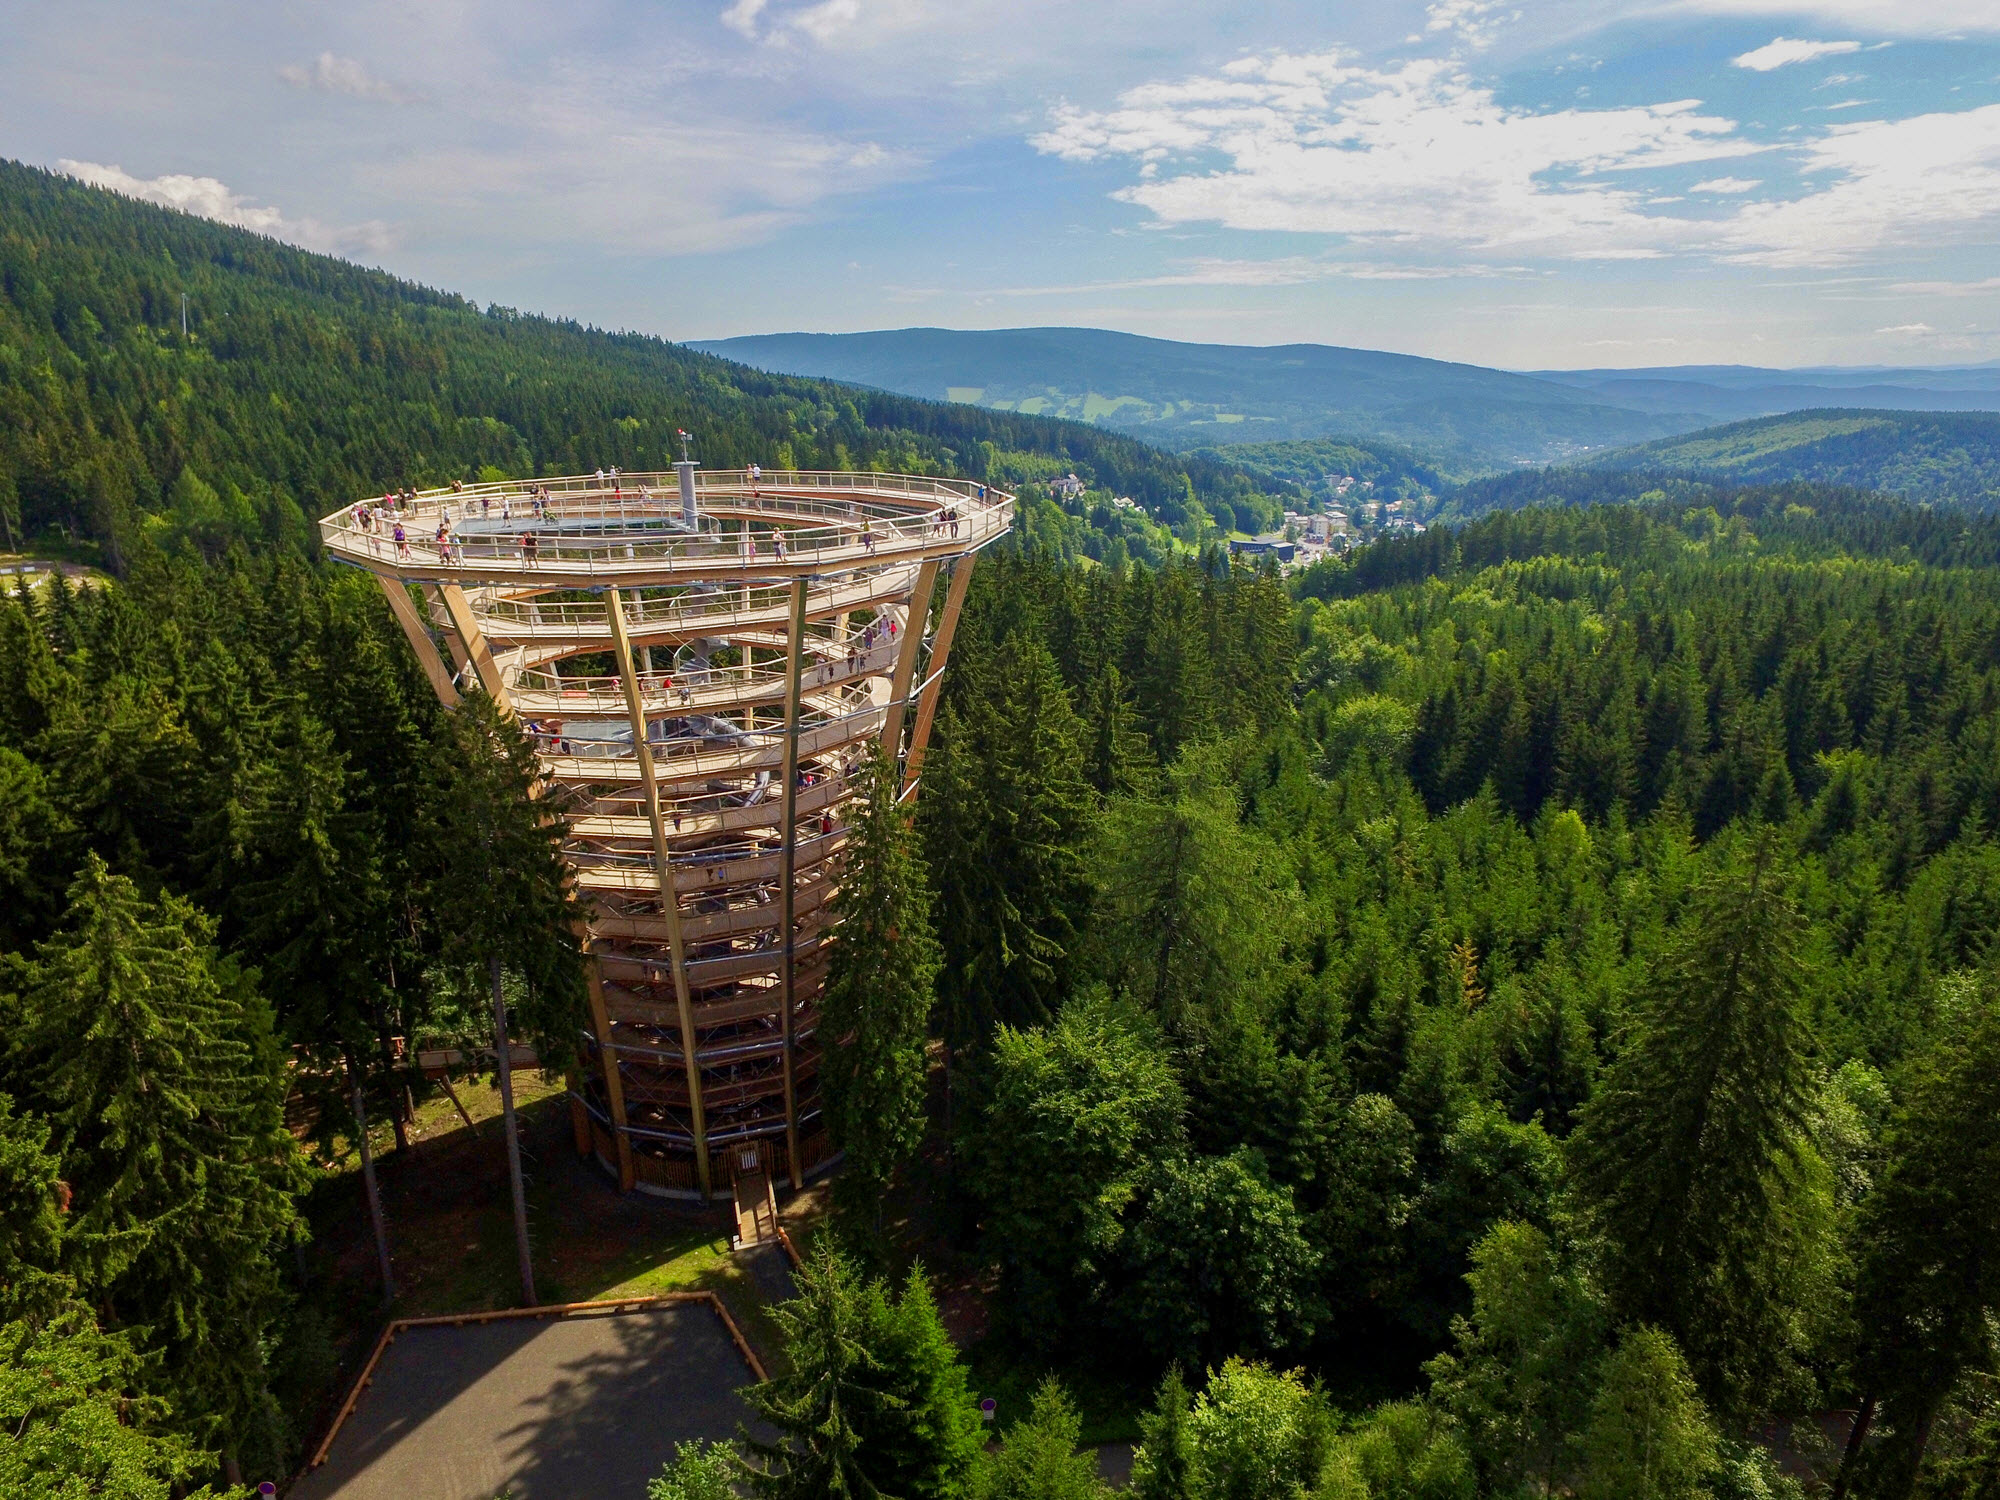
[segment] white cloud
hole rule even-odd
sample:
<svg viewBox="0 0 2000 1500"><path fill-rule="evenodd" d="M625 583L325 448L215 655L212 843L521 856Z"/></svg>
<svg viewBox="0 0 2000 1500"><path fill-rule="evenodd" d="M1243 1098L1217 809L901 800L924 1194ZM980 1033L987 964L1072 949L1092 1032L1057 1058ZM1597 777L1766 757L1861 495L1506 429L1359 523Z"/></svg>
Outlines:
<svg viewBox="0 0 2000 1500"><path fill-rule="evenodd" d="M291 220L275 207L254 205L213 177L172 174L142 180L118 166L64 159L56 163L59 170L93 186L313 249L334 253L382 253L394 242L388 227L379 221L344 227L329 226L310 218Z"/></svg>
<svg viewBox="0 0 2000 1500"><path fill-rule="evenodd" d="M826 201L881 186L907 174L918 158L906 150L807 131L773 118L689 107L649 79L609 78L562 67L509 100L508 134L497 143L466 143L371 163L357 170L364 184L455 218L505 214L514 239L555 245L587 238L613 254L700 254L760 243L804 221ZM515 214L522 202L535 205L533 216Z"/></svg>
<svg viewBox="0 0 2000 1500"><path fill-rule="evenodd" d="M2000 10L1989 0L1679 0L1674 8L1705 14L1764 19L1779 15L1803 17L1828 25L1857 28L1888 36L1947 36L1964 32L2000 32Z"/></svg>
<svg viewBox="0 0 2000 1500"><path fill-rule="evenodd" d="M1889 287L1889 291L1901 294L1950 297L1981 296L2000 294L2000 276L1965 282L1936 281L1895 283Z"/></svg>
<svg viewBox="0 0 2000 1500"><path fill-rule="evenodd" d="M1841 266L1956 244L1988 244L2000 229L2000 105L1886 121L1855 121L1769 146L1745 138L1732 121L1704 113L1696 100L1617 108L1533 111L1503 106L1456 63L1426 59L1374 70L1329 53L1241 58L1213 74L1129 88L1105 111L1062 105L1032 143L1043 152L1079 162L1124 158L1139 165L1134 180L1113 196L1148 210L1162 226L1216 223L1232 229L1327 235L1440 261L1498 254L1517 260L1636 259L1688 253L1766 266ZM1718 218L1713 202L1676 208L1679 198L1649 189L1644 170L1744 157L1759 152L1797 170L1775 193L1764 178L1717 176L1687 191L1743 199Z"/></svg>
<svg viewBox="0 0 2000 1500"><path fill-rule="evenodd" d="M757 19L766 7L768 0L735 0L719 15L723 25L745 37L754 40L757 36Z"/></svg>
<svg viewBox="0 0 2000 1500"><path fill-rule="evenodd" d="M1469 46L1483 48L1491 44L1499 27L1504 21L1518 17L1518 10L1507 16L1495 16L1500 7L1500 0L1433 0L1426 7L1426 32L1430 34L1449 33Z"/></svg>
<svg viewBox="0 0 2000 1500"><path fill-rule="evenodd" d="M1935 329L1927 323L1918 322L1878 328L1874 331L1878 334L1896 334L1919 335L1935 333Z"/></svg>
<svg viewBox="0 0 2000 1500"><path fill-rule="evenodd" d="M1735 67L1762 72L1773 71L1781 67L1861 51L1861 44L1857 41L1816 41L1786 38L1781 36L1766 45L1741 54L1732 60Z"/></svg>
<svg viewBox="0 0 2000 1500"><path fill-rule="evenodd" d="M1802 148L1801 174L1832 176L1828 184L1793 200L1745 203L1725 230L1723 247L1729 259L1773 265L1818 265L1847 263L1897 250L1934 249L1952 243L1989 243L2000 220L2000 104L1965 111L1932 113L1896 121L1869 121L1838 125Z"/></svg>
<svg viewBox="0 0 2000 1500"><path fill-rule="evenodd" d="M1081 162L1120 156L1160 166L1158 171L1117 194L1170 224L1218 222L1231 228L1338 234L1357 239L1601 259L1652 257L1684 236L1680 221L1643 213L1644 193L1618 184L1615 173L1739 157L1762 149L1737 137L1732 121L1701 113L1695 100L1625 108L1536 112L1504 106L1453 63L1422 59L1379 70L1349 63L1340 52L1242 58L1213 75L1133 88L1105 112L1062 106L1033 144L1041 151Z"/></svg>
<svg viewBox="0 0 2000 1500"><path fill-rule="evenodd" d="M297 88L314 90L385 102L401 102L413 97L393 84L373 76L357 60L338 56L329 51L321 53L310 65L286 64L277 69L279 77Z"/></svg>
<svg viewBox="0 0 2000 1500"><path fill-rule="evenodd" d="M928 0L848 0L812 0L775 10L770 0L733 0L719 15L722 24L746 38L780 50L803 43L820 48L859 51L896 37L943 28L947 20L966 21L963 15L946 16L936 12ZM1002 24L1020 27L1021 17L1010 14ZM883 80L885 86L896 87L895 80Z"/></svg>

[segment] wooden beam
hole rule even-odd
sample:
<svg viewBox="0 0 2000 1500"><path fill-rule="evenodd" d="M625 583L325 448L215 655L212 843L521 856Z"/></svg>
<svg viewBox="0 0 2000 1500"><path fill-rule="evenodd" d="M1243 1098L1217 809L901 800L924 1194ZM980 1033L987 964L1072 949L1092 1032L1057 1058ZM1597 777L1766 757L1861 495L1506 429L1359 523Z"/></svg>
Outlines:
<svg viewBox="0 0 2000 1500"><path fill-rule="evenodd" d="M634 1186L636 1178L627 1126L627 1116L609 1012L603 989L601 972L596 956L586 952L585 961L588 1002L593 1030L599 1049L600 1070L605 1082L607 1104L611 1120L615 1159L621 1192L630 1192Z"/></svg>
<svg viewBox="0 0 2000 1500"><path fill-rule="evenodd" d="M927 560L922 566L914 583L902 631L902 640L893 674L881 741L883 751L893 764L899 757L906 702L920 649L939 564L934 560Z"/></svg>
<svg viewBox="0 0 2000 1500"><path fill-rule="evenodd" d="M926 682L921 695L902 782L902 794L907 794L919 775L935 713L943 675L964 598L977 557L977 553L969 553L956 560L932 650L926 665Z"/></svg>
<svg viewBox="0 0 2000 1500"><path fill-rule="evenodd" d="M376 573L376 579L440 701L448 708L457 706L460 696L453 684L451 672L446 668L435 643L409 596L406 585L397 579Z"/></svg>
<svg viewBox="0 0 2000 1500"><path fill-rule="evenodd" d="M619 591L608 587L605 596L617 662L626 697L635 758L645 796L656 865L655 875L668 931L670 955L689 1093L696 1163L702 1197L707 1202L712 1189L699 1066L678 901L673 882L670 855L646 723Z"/></svg>
<svg viewBox="0 0 2000 1500"><path fill-rule="evenodd" d="M781 1034L783 1043L782 1068L789 1175L795 1192L803 1185L798 1160L795 1036L796 983L794 885L796 869L799 718L805 639L808 579L802 575L794 582L788 662L785 728L785 758L781 824L782 874L781 940L783 953Z"/></svg>
<svg viewBox="0 0 2000 1500"><path fill-rule="evenodd" d="M426 601L432 621L438 623L441 614L448 623L449 615L445 612L442 596L436 583L426 582L420 585ZM450 651L458 674L463 674L470 665L472 660L455 631L448 631L443 634Z"/></svg>
<svg viewBox="0 0 2000 1500"><path fill-rule="evenodd" d="M489 649L468 601L458 583L447 582L440 586L440 593L453 626L470 658L482 686L503 712L512 717L513 711L498 666Z"/></svg>

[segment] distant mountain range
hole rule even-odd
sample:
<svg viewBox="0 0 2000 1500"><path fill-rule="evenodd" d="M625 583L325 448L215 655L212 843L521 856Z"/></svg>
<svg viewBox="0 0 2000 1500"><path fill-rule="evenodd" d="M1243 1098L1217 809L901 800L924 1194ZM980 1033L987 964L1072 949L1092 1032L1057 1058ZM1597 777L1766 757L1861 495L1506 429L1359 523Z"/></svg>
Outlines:
<svg viewBox="0 0 2000 1500"><path fill-rule="evenodd" d="M2000 410L2000 368L1766 370L1734 365L1658 369L1512 372L1396 354L1313 344L1260 347L1184 343L1094 329L1043 328L988 331L909 329L853 334L777 334L698 342L693 347L771 372L822 377L936 400L1090 421L1179 450L1348 438L1404 445L1453 478L1566 461L1742 419L1810 407L1858 407L1934 411Z"/></svg>

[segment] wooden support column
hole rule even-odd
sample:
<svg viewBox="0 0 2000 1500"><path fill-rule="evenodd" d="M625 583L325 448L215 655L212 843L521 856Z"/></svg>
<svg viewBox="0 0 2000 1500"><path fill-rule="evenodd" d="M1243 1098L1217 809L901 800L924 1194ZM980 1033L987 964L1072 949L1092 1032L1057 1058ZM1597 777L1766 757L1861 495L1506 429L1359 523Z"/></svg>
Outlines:
<svg viewBox="0 0 2000 1500"><path fill-rule="evenodd" d="M956 561L932 649L926 665L926 681L921 695L902 782L902 792L906 795L918 778L934 717L944 671L964 598L977 557L977 553L968 553Z"/></svg>
<svg viewBox="0 0 2000 1500"><path fill-rule="evenodd" d="M789 1177L795 1191L802 1186L798 1147L796 1076L795 889L798 752L802 673L806 643L806 613L810 579L802 574L794 579L789 640L785 724L785 750L781 821L782 955L782 1067Z"/></svg>
<svg viewBox="0 0 2000 1500"><path fill-rule="evenodd" d="M440 593L453 627L463 644L483 688L505 714L512 718L513 710L499 670L467 599L458 584L448 582L440 585Z"/></svg>
<svg viewBox="0 0 2000 1500"><path fill-rule="evenodd" d="M618 666L628 706L635 756L646 800L656 866L656 880L669 938L670 957L689 1095L699 1189L705 1203L711 1195L711 1175L700 1074L679 907L673 881L670 854L645 718L619 591L608 587L605 594Z"/></svg>
<svg viewBox="0 0 2000 1500"><path fill-rule="evenodd" d="M881 742L883 753L893 762L898 759L906 704L923 636L930 600L939 566L935 559L923 562L914 584L902 631L902 639L892 679Z"/></svg>
<svg viewBox="0 0 2000 1500"><path fill-rule="evenodd" d="M614 1161L621 1192L630 1192L636 1182L622 1085L598 960L586 951L585 967L589 1008L594 1035L597 1041L614 1146Z"/></svg>
<svg viewBox="0 0 2000 1500"><path fill-rule="evenodd" d="M470 664L471 659L455 630L445 633L445 639L452 656L458 674L463 674ZM448 623L449 615L445 612L442 597L437 584L426 583L421 585L433 623L439 623L438 617L443 612Z"/></svg>
<svg viewBox="0 0 2000 1500"><path fill-rule="evenodd" d="M440 701L448 708L457 706L460 696L429 632L408 595L406 584L396 579L377 574L376 579Z"/></svg>

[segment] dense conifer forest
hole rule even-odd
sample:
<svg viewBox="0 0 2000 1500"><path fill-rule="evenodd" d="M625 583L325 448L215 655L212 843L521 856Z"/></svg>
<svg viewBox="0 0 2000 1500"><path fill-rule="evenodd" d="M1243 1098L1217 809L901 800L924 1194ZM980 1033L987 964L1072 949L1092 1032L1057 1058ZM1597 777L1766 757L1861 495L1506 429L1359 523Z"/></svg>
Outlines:
<svg viewBox="0 0 2000 1500"><path fill-rule="evenodd" d="M676 430L695 431L704 464L964 474L1014 485L1074 471L1099 490L1134 497L1161 522L1184 527L1256 502L1253 478L1211 458L1170 455L1092 426L928 402L821 381L768 375L650 337L608 332L490 307L11 163L0 162L0 549L29 538L64 539L120 571L143 539L187 538L212 556L238 540L253 548L313 549L310 520L390 485L667 467L679 454Z"/></svg>
<svg viewBox="0 0 2000 1500"><path fill-rule="evenodd" d="M1381 543L1286 581L1207 549L1142 555L1079 514L1039 508L976 571L912 822L878 774L858 812L827 1008L841 1030L826 1086L848 1165L780 1327L789 1359L748 1398L765 1426L753 1445L686 1450L655 1495L1086 1497L1099 1493L1075 1398L1088 1382L1146 1392L1132 1487L1147 1500L1778 1497L1817 1483L1851 1496L1975 1500L2000 1487L2000 954L2000 522L1815 485L1739 491L1593 475L1594 492ZM528 746L482 697L439 709L369 580L316 564L299 519L328 498L457 471L657 463L675 426L703 426L711 462L862 461L921 468L1093 463L1093 481L1166 496L1238 481L1088 430L750 376L660 345L489 312L259 240L7 169L0 367L11 525L100 548L116 579L17 590L0 618L0 1494L170 1497L295 1467L332 1380L330 1333L296 1273L306 1202L358 1084L383 1095L391 1036L475 1037L495 962L518 1029L559 1065L581 1002L569 904ZM923 1191L938 1253L977 1271L1006 1361L1050 1378L990 1450L928 1283L883 1208ZM177 341L183 274L211 320L191 346Z"/></svg>

